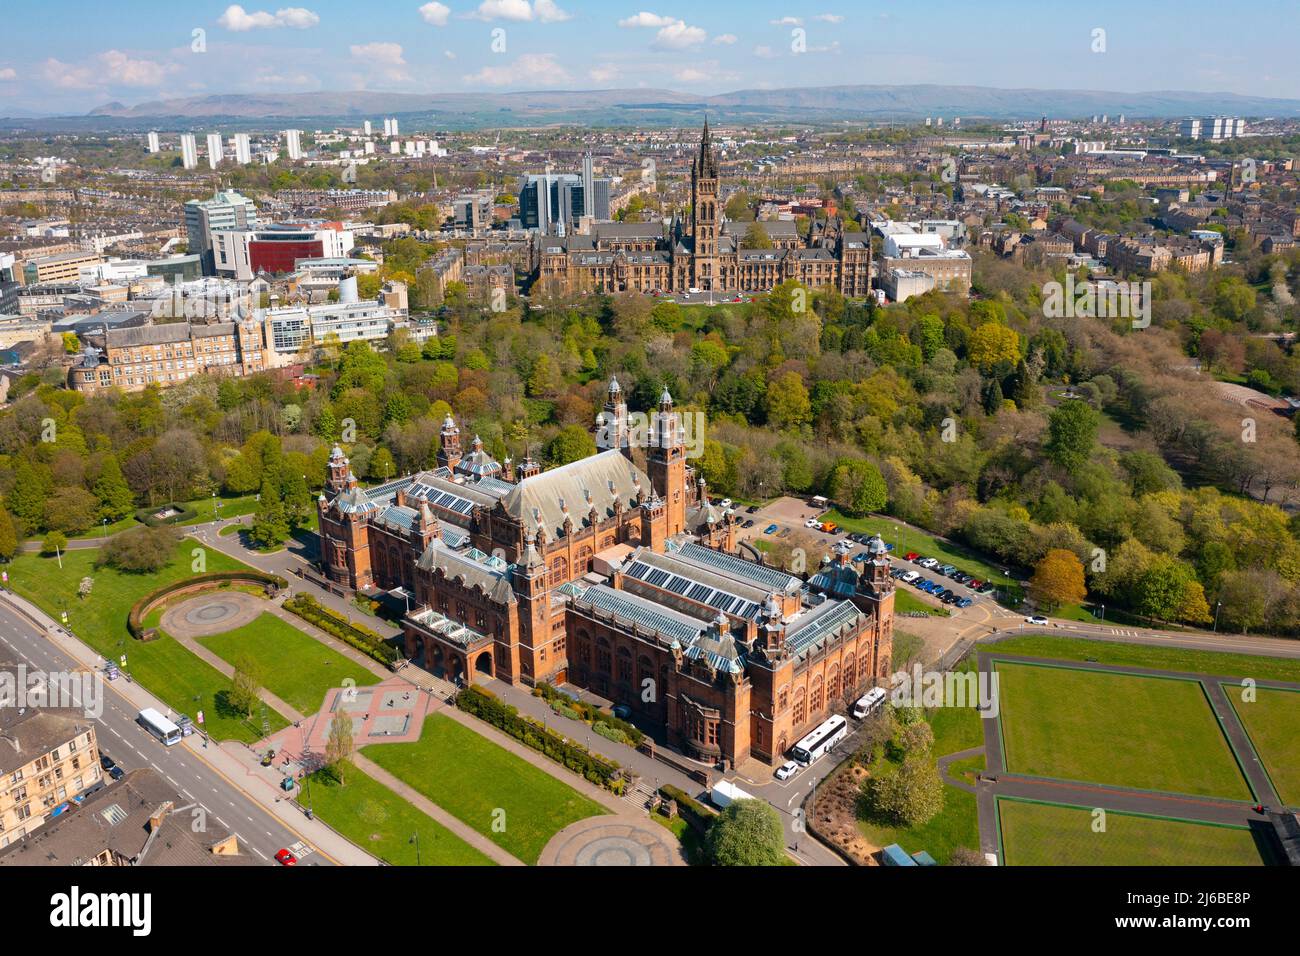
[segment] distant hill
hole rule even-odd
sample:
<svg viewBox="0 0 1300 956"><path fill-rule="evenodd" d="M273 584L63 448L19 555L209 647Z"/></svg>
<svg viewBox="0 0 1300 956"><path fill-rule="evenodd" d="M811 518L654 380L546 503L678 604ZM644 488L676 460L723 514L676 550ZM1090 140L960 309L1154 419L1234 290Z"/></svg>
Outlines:
<svg viewBox="0 0 1300 956"><path fill-rule="evenodd" d="M345 121L386 116L428 118L444 129L565 124L616 125L670 125L706 112L720 121L798 123L852 120L912 120L930 116L1000 120L1033 118L1044 114L1056 117L1080 117L1102 113L1147 118L1175 118L1187 115L1229 114L1252 117L1300 117L1300 100L1186 91L1121 92L1088 90L999 89L990 87L923 85L898 86L858 85L765 90L747 89L708 97L663 89L420 94L363 91L278 94L222 94L149 101L130 106L115 102L96 108L88 116L51 119L51 125L72 128L123 128L183 126L188 122L222 120L250 126L267 121Z"/></svg>

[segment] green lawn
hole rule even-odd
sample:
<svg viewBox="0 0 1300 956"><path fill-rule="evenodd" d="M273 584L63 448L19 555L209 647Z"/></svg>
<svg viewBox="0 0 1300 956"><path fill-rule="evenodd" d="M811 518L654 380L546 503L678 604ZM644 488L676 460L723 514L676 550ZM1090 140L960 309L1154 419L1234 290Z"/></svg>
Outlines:
<svg viewBox="0 0 1300 956"><path fill-rule="evenodd" d="M566 825L608 811L555 778L443 714L426 719L421 738L415 743L372 745L361 752L431 800L527 864L535 864L546 843Z"/></svg>
<svg viewBox="0 0 1300 956"><path fill-rule="evenodd" d="M1166 670L1300 682L1300 661L1254 655L1225 653L1160 646L1126 644L1060 636L1029 635L979 645L980 649L990 652L1078 661L1092 660L1106 664L1155 668Z"/></svg>
<svg viewBox="0 0 1300 956"><path fill-rule="evenodd" d="M931 616L947 617L951 615L949 609L925 603L909 591L900 587L895 590L895 611L900 614L915 611L919 611Z"/></svg>
<svg viewBox="0 0 1300 956"><path fill-rule="evenodd" d="M834 522L845 531L880 535L885 542L895 546L893 554L899 560L912 551L941 560L941 564L949 564L984 581L991 581L1005 593L1018 599L1023 597L1022 590L1016 579L1002 573L999 568L958 544L938 539L932 535L914 528L910 528L888 517L870 516L863 518L855 518L844 515L835 508L821 516L821 520Z"/></svg>
<svg viewBox="0 0 1300 956"><path fill-rule="evenodd" d="M317 772L310 777L310 801L305 787L299 789L298 802L312 807L315 815L358 846L392 865L413 866L417 864L417 847L412 838L417 834L420 866L494 866L495 862L440 824L358 769L347 768L344 786L327 770Z"/></svg>
<svg viewBox="0 0 1300 956"><path fill-rule="evenodd" d="M1188 866L1263 865L1263 858L1249 829L1136 816L1112 811L1106 812L1104 832L1095 832L1093 810L1001 799L997 803L1005 865L1104 866Z"/></svg>
<svg viewBox="0 0 1300 956"><path fill-rule="evenodd" d="M351 679L358 688L379 683L380 678L367 669L272 614L263 613L248 625L220 634L197 639L200 643L234 666L243 657L249 657L261 667L261 684L305 716L319 711L328 689L344 686L345 679Z"/></svg>
<svg viewBox="0 0 1300 956"><path fill-rule="evenodd" d="M1000 662L996 665L999 678L1000 717L1007 769L1015 773L1136 788L1246 800L1253 798L1199 683L1189 681Z"/></svg>
<svg viewBox="0 0 1300 956"><path fill-rule="evenodd" d="M1300 692L1279 689L1257 688L1255 702L1243 702L1241 686L1225 684L1223 688L1230 699L1281 799L1290 806L1300 806L1300 752L1296 739L1297 729L1300 729Z"/></svg>
<svg viewBox="0 0 1300 956"><path fill-rule="evenodd" d="M70 630L102 656L114 659L127 654L127 669L132 677L175 711L195 716L196 710L204 710L207 731L217 740L233 739L249 742L262 738L260 715L251 726L224 703L230 680L166 635L148 643L132 639L126 625L129 607L145 593L191 575L193 541L181 541L172 562L156 574L128 574L109 568L94 568L97 549L71 551L63 555L62 570L54 557L18 555L8 567L10 587L58 620L61 609L68 610ZM205 549L207 571L237 570L246 567L214 549ZM88 575L94 581L90 596L83 600L77 596L80 580ZM272 733L288 724L280 714L268 709L267 715Z"/></svg>

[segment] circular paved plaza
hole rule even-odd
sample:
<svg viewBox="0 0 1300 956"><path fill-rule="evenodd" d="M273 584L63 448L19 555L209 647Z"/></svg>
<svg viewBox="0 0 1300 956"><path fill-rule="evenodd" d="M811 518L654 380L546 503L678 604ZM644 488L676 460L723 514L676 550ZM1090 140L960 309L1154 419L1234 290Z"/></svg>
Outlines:
<svg viewBox="0 0 1300 956"><path fill-rule="evenodd" d="M686 865L680 847L670 832L650 820L618 816L599 816L577 821L556 834L544 849L539 859L539 865L576 866L663 866Z"/></svg>
<svg viewBox="0 0 1300 956"><path fill-rule="evenodd" d="M222 633L251 623L265 608L265 601L250 594L238 591L229 590L199 594L167 609L162 616L160 623L163 630L176 637L184 638L201 637Z"/></svg>

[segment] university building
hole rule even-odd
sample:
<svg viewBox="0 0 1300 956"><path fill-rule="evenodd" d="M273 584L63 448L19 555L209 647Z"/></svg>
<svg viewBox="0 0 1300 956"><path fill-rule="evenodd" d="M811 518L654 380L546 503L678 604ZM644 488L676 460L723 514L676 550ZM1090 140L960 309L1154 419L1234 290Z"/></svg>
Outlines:
<svg viewBox="0 0 1300 956"><path fill-rule="evenodd" d="M721 293L765 291L792 279L812 288L833 287L849 297L866 297L870 288L871 246L867 233L847 229L840 218L811 223L808 236L774 239L771 248L743 248L746 229L724 220L720 200L718 162L706 121L691 175L691 210L689 219L675 219L666 233L658 223L596 223L587 235L541 235L536 280L558 291L634 292L682 292L694 289Z"/></svg>
<svg viewBox="0 0 1300 956"><path fill-rule="evenodd" d="M452 416L443 423L436 468L367 490L360 487L341 448L335 448L327 468L327 488L318 500L322 569L336 586L373 593L400 589L411 605L403 621L406 656L425 669L461 683L490 676L515 685L572 684L629 707L637 724L685 754L709 764L757 759L776 764L788 748L832 712L839 711L890 674L894 594L883 542L876 541L861 573L838 552L809 582L737 554L734 512L711 503L705 483L687 463L684 429L666 390L646 436L635 435L621 388L615 379L597 421L597 453L545 472L532 460L496 462L475 437L467 448Z"/></svg>

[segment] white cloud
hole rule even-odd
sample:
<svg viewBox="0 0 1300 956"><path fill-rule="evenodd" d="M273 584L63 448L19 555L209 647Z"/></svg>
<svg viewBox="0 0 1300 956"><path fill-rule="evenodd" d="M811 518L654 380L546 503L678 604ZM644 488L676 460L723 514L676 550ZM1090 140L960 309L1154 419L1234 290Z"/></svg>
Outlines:
<svg viewBox="0 0 1300 956"><path fill-rule="evenodd" d="M771 59L776 58L777 55L770 46L764 45L759 45L755 47L753 52L755 56L765 59Z"/></svg>
<svg viewBox="0 0 1300 956"><path fill-rule="evenodd" d="M217 21L219 25L233 32L245 32L257 29L268 29L284 27L296 29L306 29L319 25L320 17L308 9L299 7L281 8L273 14L266 11L247 12L241 5L231 4Z"/></svg>
<svg viewBox="0 0 1300 956"><path fill-rule="evenodd" d="M352 58L363 62L385 79L391 81L404 81L408 78L402 45L394 42L373 42L365 44L349 46Z"/></svg>
<svg viewBox="0 0 1300 956"><path fill-rule="evenodd" d="M523 54L512 63L501 66L486 66L477 73L463 76L464 83L492 86L541 86L554 85L570 82L571 76L557 61L554 54Z"/></svg>
<svg viewBox="0 0 1300 956"><path fill-rule="evenodd" d="M734 34L727 33L716 36L712 42L715 45L732 45L738 42L738 37Z"/></svg>
<svg viewBox="0 0 1300 956"><path fill-rule="evenodd" d="M782 26L801 26L803 22L802 18L791 16L787 16L769 21L771 25Z"/></svg>
<svg viewBox="0 0 1300 956"><path fill-rule="evenodd" d="M540 23L562 22L570 19L572 15L563 10L552 0L534 0L534 14Z"/></svg>
<svg viewBox="0 0 1300 956"><path fill-rule="evenodd" d="M435 0L421 6L418 11L425 22L435 26L445 26L448 22L451 8Z"/></svg>
<svg viewBox="0 0 1300 956"><path fill-rule="evenodd" d="M592 68L588 71L588 75L591 80L598 83L607 83L616 80L620 74L619 68L614 64L601 64Z"/></svg>
<svg viewBox="0 0 1300 956"><path fill-rule="evenodd" d="M457 59L457 54L453 51L447 48L443 54L445 58L449 60L453 60Z"/></svg>
<svg viewBox="0 0 1300 956"><path fill-rule="evenodd" d="M671 49L680 49L704 43L707 38L707 32L700 27L690 26L680 19L643 11L617 22L619 26L625 28L646 28L657 29L656 39L653 45L660 48Z"/></svg>
<svg viewBox="0 0 1300 956"><path fill-rule="evenodd" d="M694 83L703 82L714 78L712 75L695 67L685 67L678 70L673 74L676 81L686 83Z"/></svg>
<svg viewBox="0 0 1300 956"><path fill-rule="evenodd" d="M662 48L675 49L681 49L703 43L707 38L706 31L701 28L687 25L684 21L679 20L660 29L656 36L655 45Z"/></svg>
<svg viewBox="0 0 1300 956"><path fill-rule="evenodd" d="M4 81L16 79L17 73L14 68L4 68L0 70L0 81Z"/></svg>
<svg viewBox="0 0 1300 956"><path fill-rule="evenodd" d="M126 86L151 87L160 85L168 74L175 72L178 68L173 64L163 64L148 60L132 58L127 54L117 50L110 50L100 55L99 60L106 75L110 82Z"/></svg>
<svg viewBox="0 0 1300 956"><path fill-rule="evenodd" d="M476 19L489 21L497 19L522 22L536 21L542 23L562 22L571 19L571 14L561 9L554 0L509 0L483 0L475 11L465 16L470 19Z"/></svg>
<svg viewBox="0 0 1300 956"><path fill-rule="evenodd" d="M661 28L677 22L674 18L643 11L617 22L619 26L625 28L636 28L640 27L655 28Z"/></svg>
<svg viewBox="0 0 1300 956"><path fill-rule="evenodd" d="M835 24L841 23L844 19L842 15L830 13L815 15L812 19L819 21Z"/></svg>

